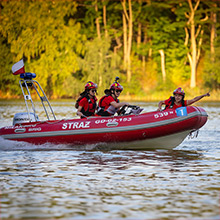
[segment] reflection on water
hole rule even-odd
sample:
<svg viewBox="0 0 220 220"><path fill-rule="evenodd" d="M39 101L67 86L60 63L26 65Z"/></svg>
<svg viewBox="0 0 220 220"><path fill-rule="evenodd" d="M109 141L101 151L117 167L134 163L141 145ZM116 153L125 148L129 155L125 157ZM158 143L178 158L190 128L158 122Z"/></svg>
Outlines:
<svg viewBox="0 0 220 220"><path fill-rule="evenodd" d="M39 146L0 139L0 168L1 194L0 198L1 204L1 219L8 219L117 219L219 219L220 150L220 105L202 104L209 114L209 121L200 131L198 138L185 140L182 144L173 150L123 151L116 150L112 151L105 150L101 151L94 150L94 146L85 146L77 150L69 146L45 144ZM11 123L14 113L18 112L19 102L9 102L5 104L0 101L0 118L1 126ZM55 102L56 112L62 112L57 114L58 118L63 117L64 113L61 109L67 109L65 117L70 118L74 108L67 102ZM156 103L140 103L145 107L145 111L153 111L156 107Z"/></svg>
<svg viewBox="0 0 220 220"><path fill-rule="evenodd" d="M4 159L1 160L2 204L2 217L5 218L49 218L53 217L60 218L66 218L103 219L110 218L114 219L123 218L139 218L143 219L150 218L184 218L191 219L192 217L213 218L218 215L219 169L219 161L214 161L204 160L202 153L173 150L157 150L153 151L113 151L109 152L91 151L42 151L14 151L4 152Z"/></svg>

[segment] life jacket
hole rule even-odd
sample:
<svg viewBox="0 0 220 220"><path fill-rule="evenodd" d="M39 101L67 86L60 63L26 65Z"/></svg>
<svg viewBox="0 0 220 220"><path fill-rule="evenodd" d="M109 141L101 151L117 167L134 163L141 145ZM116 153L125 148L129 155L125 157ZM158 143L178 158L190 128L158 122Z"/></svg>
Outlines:
<svg viewBox="0 0 220 220"><path fill-rule="evenodd" d="M175 100L175 97L171 96L170 95L170 99L168 103L165 107L165 109L172 108L173 108ZM181 101L182 108L184 105L185 107L185 102L183 98Z"/></svg>
<svg viewBox="0 0 220 220"><path fill-rule="evenodd" d="M98 110L97 115L104 116L108 116L116 114L114 113L118 111L119 110L110 105L110 103L107 105L103 103L104 99L108 98L108 97L112 95L106 95L102 97L99 102ZM119 103L119 99L115 99L117 100L113 99L118 103Z"/></svg>
<svg viewBox="0 0 220 220"><path fill-rule="evenodd" d="M90 96L86 95L84 96L80 96L77 100L75 106L78 110L79 104L79 102L84 98L86 98L88 102L88 108L86 109L85 110L83 106L82 109L82 111L81 109L82 114L86 116L90 116L94 115L95 111L97 107L97 105L96 101L97 101L96 97L92 98L93 99L93 103L92 100L88 97Z"/></svg>

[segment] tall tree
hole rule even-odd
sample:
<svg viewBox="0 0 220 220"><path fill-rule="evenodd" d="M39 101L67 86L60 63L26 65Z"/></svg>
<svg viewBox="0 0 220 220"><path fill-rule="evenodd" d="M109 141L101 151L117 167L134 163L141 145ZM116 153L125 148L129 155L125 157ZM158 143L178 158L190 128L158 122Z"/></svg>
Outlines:
<svg viewBox="0 0 220 220"><path fill-rule="evenodd" d="M202 26L203 25L199 24L197 29L196 27L195 14L199 6L200 2L200 0L196 0L194 6L192 0L187 0L189 6L190 12L186 13L185 14L186 18L188 19L186 29L185 27L186 35L186 39L185 44L187 47L189 33L190 31L190 39L191 41L190 50L187 55L190 63L191 70L191 74L190 87L192 88L196 87L196 78L197 66L199 61L200 55L200 50L202 42L203 32ZM206 17L202 19L200 17L200 21L204 21L208 19L207 15ZM199 40L196 39L200 36Z"/></svg>
<svg viewBox="0 0 220 220"><path fill-rule="evenodd" d="M24 57L29 65L27 67L36 72L41 83L46 88L47 92L56 97L69 94L64 86L65 80L74 78L73 73L78 70L77 55L81 53L83 44L82 43L83 36L79 35L80 25L74 21L71 17L76 11L76 3L70 0L62 1L56 1L48 0L44 1L40 0L34 0L32 1L5 1L1 2L2 10L0 31L7 40L10 46L10 50L13 55L14 62ZM52 85L51 87L47 87L48 83Z"/></svg>
<svg viewBox="0 0 220 220"><path fill-rule="evenodd" d="M113 73L117 75L119 75L119 71L117 70L117 66L119 66L120 60L120 58L110 50L110 41L106 41L105 38L100 39L98 38L93 39L95 40L88 41L85 45L86 48L85 55L80 61L81 66L83 75L83 80L86 81L91 80L95 82L99 85L99 91L104 91L105 88L108 87L114 78Z"/></svg>
<svg viewBox="0 0 220 220"><path fill-rule="evenodd" d="M179 33L179 28L175 20L175 16L173 11L173 1L166 1L168 2L160 1L154 2L152 1L150 5L149 3L147 8L148 16L148 37L150 40L149 48L153 49L152 50L152 58L158 63L159 69L162 74L160 74L160 78L162 82L166 82L165 81L167 77L166 70L168 62L165 64L165 60L171 61L171 54L168 50L175 50L176 54L178 54L176 46L180 38ZM168 71L171 73L173 70ZM171 67L174 69L174 66ZM167 55L167 57L164 56Z"/></svg>
<svg viewBox="0 0 220 220"><path fill-rule="evenodd" d="M103 8L103 21L105 36L106 39L108 36L107 21L107 13L106 6L107 2L104 0L102 0Z"/></svg>
<svg viewBox="0 0 220 220"><path fill-rule="evenodd" d="M213 62L214 61L215 49L215 45L214 47L216 36L217 38L216 33L216 28L217 18L217 14L216 10L217 8L217 4L216 2L213 2L212 6L213 5L212 9L215 9L211 11L210 20L211 20L211 24L210 39L210 50L212 58Z"/></svg>
<svg viewBox="0 0 220 220"><path fill-rule="evenodd" d="M219 65L220 53L220 44L219 37L220 33L219 26L217 21L217 17L219 20L219 16L220 6L220 2L215 0L211 0L207 5L210 13L210 19L207 28L211 32L206 32L210 34L210 38L207 38L206 42L207 42L205 57L204 67L203 74L204 85L210 88L211 89L216 89L216 90L220 88L220 69ZM210 43L209 45L207 44Z"/></svg>
<svg viewBox="0 0 220 220"><path fill-rule="evenodd" d="M127 82L130 83L131 77L131 57L130 59L132 43L133 27L133 22L132 7L131 0L128 0L128 4L126 0L122 0L121 2L123 7L123 14L122 12L123 20L123 36L124 42L123 40L124 50L124 61L125 69L127 73ZM127 7L127 3L128 5L128 10Z"/></svg>
<svg viewBox="0 0 220 220"><path fill-rule="evenodd" d="M163 49L160 49L159 52L161 56L161 68L163 81L164 83L166 79L166 75L165 62L165 54Z"/></svg>
<svg viewBox="0 0 220 220"><path fill-rule="evenodd" d="M145 72L146 68L145 70L146 64L145 66L146 60L147 55L148 57L149 50L149 46L146 44L149 43L148 32L148 26L149 20L148 16L149 16L147 9L147 8L150 4L150 0L137 0L139 1L133 3L133 9L134 13L133 13L134 33L134 37L136 34L136 43L137 47L133 42L134 46L132 50L133 51L138 55L142 63L142 72Z"/></svg>
<svg viewBox="0 0 220 220"><path fill-rule="evenodd" d="M48 93L55 97L63 97L78 93L82 88L86 80L94 80L99 84L99 88L103 88L113 81L115 76L119 74L122 84L125 85L130 94L141 94L141 90L153 92L153 90L171 89L181 83L195 85L197 80L204 80L209 87L219 88L219 72L218 68L219 56L219 27L218 23L219 0L140 0L136 1L126 0L115 1L107 0L73 0L33 0L29 1L15 0L0 0L0 45L2 57L0 61L1 74L0 79L1 92L9 94L16 92L13 86L8 84L19 78L9 74L12 64L23 57L25 60L26 70L36 72L38 78ZM210 19L204 22L206 13ZM194 69L195 77L190 77ZM205 59L209 66L203 65ZM170 82L164 84L165 79ZM120 59L125 61L120 63ZM131 87L131 83L136 86Z"/></svg>
<svg viewBox="0 0 220 220"><path fill-rule="evenodd" d="M101 35L100 24L100 20L98 8L98 4L97 0L95 2L95 9L97 16L95 20L97 32L97 36L100 40L101 39Z"/></svg>

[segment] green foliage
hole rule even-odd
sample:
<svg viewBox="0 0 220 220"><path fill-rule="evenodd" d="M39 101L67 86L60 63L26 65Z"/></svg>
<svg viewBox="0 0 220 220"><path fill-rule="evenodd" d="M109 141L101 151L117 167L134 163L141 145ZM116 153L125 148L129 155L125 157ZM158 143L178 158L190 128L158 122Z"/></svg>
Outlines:
<svg viewBox="0 0 220 220"><path fill-rule="evenodd" d="M214 89L215 90L220 89L220 67L219 63L220 57L220 46L219 46L216 48L215 55L208 53L205 61L204 76L203 74L204 80L204 85L208 88L212 90Z"/></svg>
<svg viewBox="0 0 220 220"><path fill-rule="evenodd" d="M51 83L50 92L55 97L66 95L65 88L62 86L65 80L71 76L71 74L78 70L77 56L83 51L83 46L82 42L83 36L79 35L80 28L80 24L71 19L66 18L76 11L76 4L72 1L7 1L2 3L3 7L1 31L3 35L7 38L11 53L13 54L13 60L18 60L23 57L27 58L28 66L27 66L30 71L37 73L38 79L47 92L47 85L49 81Z"/></svg>
<svg viewBox="0 0 220 220"><path fill-rule="evenodd" d="M80 67L82 70L83 78L81 79L85 82L89 81L89 80L93 81L98 84L99 88L99 91L104 91L104 89L109 88L115 77L119 75L119 71L120 58L110 50L110 42L109 40L104 38L102 39L95 38L94 40L90 41L89 41L85 44L86 52L85 50L85 55L83 58L79 59Z"/></svg>
<svg viewBox="0 0 220 220"><path fill-rule="evenodd" d="M67 97L77 97L83 89L86 82L91 80L99 84L99 95L101 96L104 89L109 87L116 76L120 76L120 82L124 87L124 94L140 96L171 90L177 86L189 87L190 75L190 69L187 54L190 49L190 44L184 46L186 35L184 27L188 27L186 15L190 10L187 0L170 0L132 1L133 23L133 36L131 58L132 63L131 67L132 75L130 84L127 83L126 74L123 69L123 22L122 17L123 9L120 1L102 0L93 1L89 0L84 1L76 0L32 0L28 1L20 0L0 0L1 13L0 18L0 48L1 52L0 69L0 94L3 98L21 94L18 84L19 77L11 75L11 66L23 57L26 71L35 72L38 80L48 95L54 98ZM195 23L197 28L201 24L203 32L201 50L201 59L206 58L204 67L199 62L202 84L212 89L220 89L220 70L218 65L220 57L220 47L216 45L214 55L210 56L210 31L211 19L201 23L201 18L213 12L219 13L220 3L216 1L209 1L201 0L199 7L195 15ZM162 48L165 54L166 82L162 81L161 64L161 57L159 52ZM99 18L99 22L101 34L101 39L97 38L96 18ZM141 23L141 42L137 44L138 27ZM103 9L106 5L106 27L104 27ZM220 34L219 24L216 23L216 33L217 39ZM108 38L105 34L105 28L108 33ZM98 12L95 7L97 2Z"/></svg>
<svg viewBox="0 0 220 220"><path fill-rule="evenodd" d="M7 41L1 34L0 37L0 49L1 53L0 72L0 86L1 90L0 94L1 96L5 96L3 94L4 94L8 94L11 90L15 94L19 94L17 93L18 87L16 83L15 84L16 78L12 73L11 75L11 67L12 63L10 62L12 59L12 55L10 52L9 45L8 47ZM1 92L4 93L2 94L1 94Z"/></svg>

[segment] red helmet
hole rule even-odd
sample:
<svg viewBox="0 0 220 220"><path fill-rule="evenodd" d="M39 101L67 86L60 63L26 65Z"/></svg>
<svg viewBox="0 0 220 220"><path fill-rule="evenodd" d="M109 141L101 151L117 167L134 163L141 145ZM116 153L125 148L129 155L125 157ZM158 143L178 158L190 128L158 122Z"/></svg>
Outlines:
<svg viewBox="0 0 220 220"><path fill-rule="evenodd" d="M97 89L98 85L97 87L97 84L96 84L91 81L90 81L88 82L87 82L85 86L85 90L96 89Z"/></svg>
<svg viewBox="0 0 220 220"><path fill-rule="evenodd" d="M110 86L110 90L118 90L122 91L123 90L123 86L121 86L118 82L115 82Z"/></svg>
<svg viewBox="0 0 220 220"><path fill-rule="evenodd" d="M183 95L181 96L185 96L185 94L184 90L180 87L178 88L173 91L173 95L178 94Z"/></svg>

